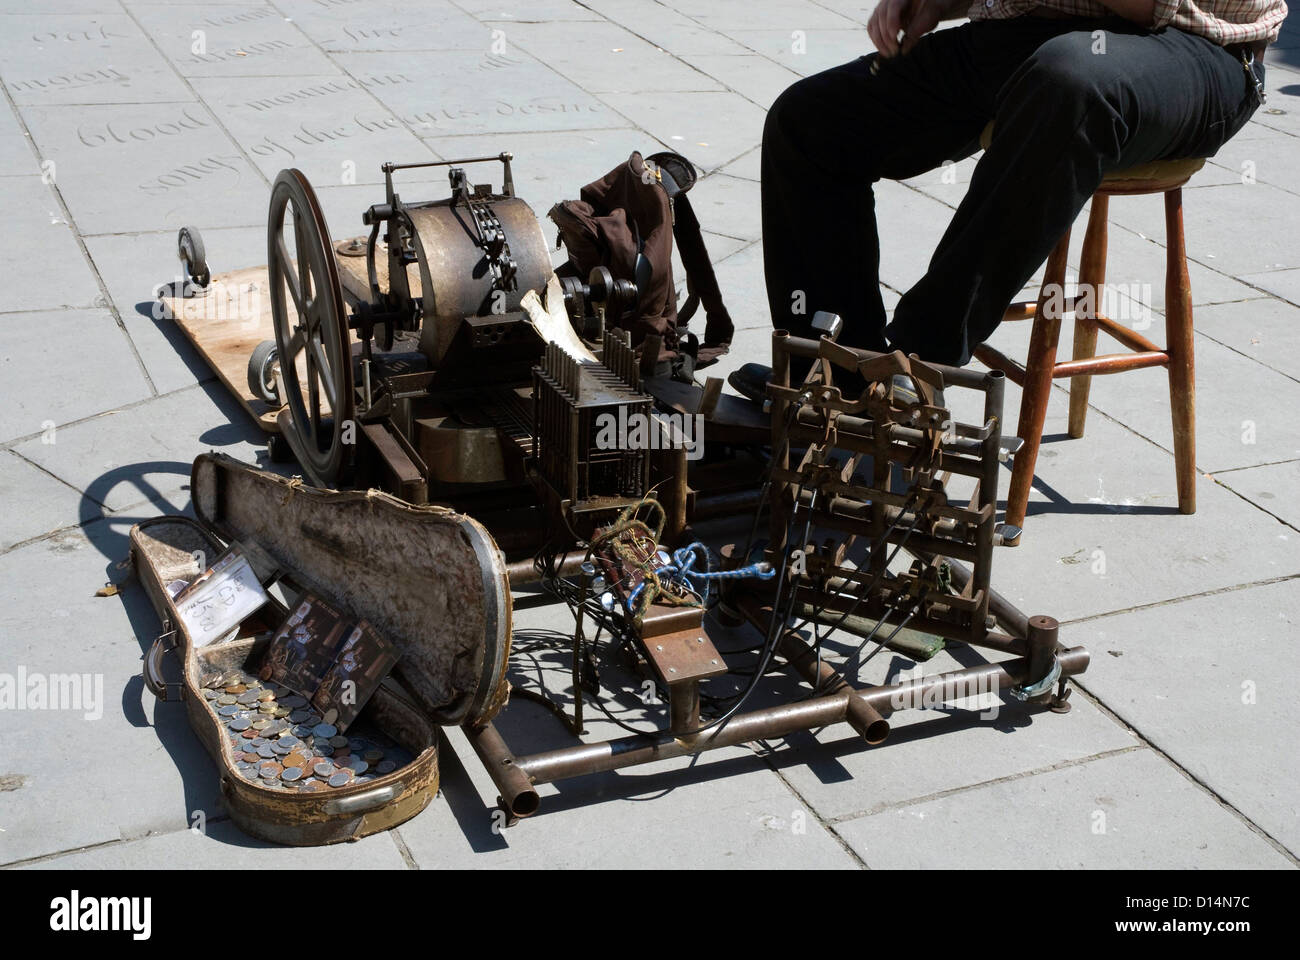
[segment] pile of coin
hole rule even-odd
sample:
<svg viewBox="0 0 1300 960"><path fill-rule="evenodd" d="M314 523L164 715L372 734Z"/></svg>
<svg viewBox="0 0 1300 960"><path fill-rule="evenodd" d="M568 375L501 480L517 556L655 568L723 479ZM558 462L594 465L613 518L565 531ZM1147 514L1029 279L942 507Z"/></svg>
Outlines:
<svg viewBox="0 0 1300 960"><path fill-rule="evenodd" d="M374 780L412 762L411 754L381 734L354 727L346 737L314 711L307 699L272 681L263 681L240 670L213 673L203 678L201 694L226 731L239 775L265 789L305 792L325 791Z"/></svg>

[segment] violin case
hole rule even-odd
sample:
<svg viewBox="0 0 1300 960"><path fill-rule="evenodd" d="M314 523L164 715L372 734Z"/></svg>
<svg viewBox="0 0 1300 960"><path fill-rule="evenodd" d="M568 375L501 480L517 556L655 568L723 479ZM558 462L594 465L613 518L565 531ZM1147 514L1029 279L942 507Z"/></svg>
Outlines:
<svg viewBox="0 0 1300 960"><path fill-rule="evenodd" d="M170 515L138 523L130 532L131 563L162 622L162 632L145 656L144 683L160 700L181 700L190 724L218 767L223 800L235 825L252 836L284 845L317 845L357 839L408 821L430 804L438 789L438 726L487 722L504 706L510 689L505 677L511 636L511 599L505 560L488 531L474 519L441 506L415 506L379 491L327 491L257 469L221 454L201 454L194 462L190 481L196 519ZM356 725L374 728L407 750L414 760L377 779L319 792L270 790L239 775L225 729L201 693L205 678L237 670L256 675L271 635L303 592L312 593L354 617L364 619L399 649L400 660L363 708ZM196 556L214 558L237 540L264 584L278 584L287 601L275 597L242 625L235 637L197 648L178 614L166 584L196 576ZM169 652L180 662L181 681L164 680L162 662Z"/></svg>

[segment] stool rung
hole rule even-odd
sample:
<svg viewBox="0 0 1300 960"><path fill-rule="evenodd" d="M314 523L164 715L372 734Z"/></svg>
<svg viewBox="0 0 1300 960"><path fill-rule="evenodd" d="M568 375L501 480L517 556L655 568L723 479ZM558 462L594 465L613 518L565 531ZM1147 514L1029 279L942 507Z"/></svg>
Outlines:
<svg viewBox="0 0 1300 960"><path fill-rule="evenodd" d="M999 370L1017 385L1023 387L1025 378L1025 370L1023 366L1008 357L997 349L985 344L981 344L973 350L974 357L991 369Z"/></svg>
<svg viewBox="0 0 1300 960"><path fill-rule="evenodd" d="M1076 318L1076 322L1092 323L1131 350L1138 352L1160 353L1164 352L1161 347L1135 331L1103 315L1098 315L1094 317Z"/></svg>
<svg viewBox="0 0 1300 960"><path fill-rule="evenodd" d="M1035 318L1037 311L1037 303L1033 301L1025 301L1010 304L1004 314L1003 318L1003 322L1016 321Z"/></svg>
<svg viewBox="0 0 1300 960"><path fill-rule="evenodd" d="M1060 378L1084 375L1103 375L1150 367L1167 365L1169 361L1168 353L1160 351L1145 351L1147 352L1105 355L1087 359L1065 361L1055 364L1052 374L1053 378Z"/></svg>

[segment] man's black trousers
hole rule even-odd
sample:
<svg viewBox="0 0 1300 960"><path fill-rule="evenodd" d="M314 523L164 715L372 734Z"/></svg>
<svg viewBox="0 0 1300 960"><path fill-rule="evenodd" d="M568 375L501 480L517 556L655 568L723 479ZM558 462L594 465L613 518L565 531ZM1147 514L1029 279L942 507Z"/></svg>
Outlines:
<svg viewBox="0 0 1300 960"><path fill-rule="evenodd" d="M1038 268L1109 171L1159 159L1210 156L1246 123L1258 103L1240 54L1179 30L1146 31L1123 20L1023 19L974 22L928 34L907 55L881 60L877 75L871 73L872 54L797 82L776 99L767 116L762 149L762 216L766 282L774 325L808 336L813 312L827 309L844 317L843 343L871 349L900 349L934 362L963 365L999 323L1007 306ZM976 152L981 130L995 120L995 134L922 279L903 295L888 326L879 286L879 249L873 186L878 179L907 179Z"/></svg>

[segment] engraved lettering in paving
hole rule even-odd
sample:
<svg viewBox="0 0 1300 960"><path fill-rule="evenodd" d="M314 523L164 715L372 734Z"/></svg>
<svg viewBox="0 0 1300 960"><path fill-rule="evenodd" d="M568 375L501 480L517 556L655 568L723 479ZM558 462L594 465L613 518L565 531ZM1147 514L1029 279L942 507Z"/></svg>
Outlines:
<svg viewBox="0 0 1300 960"><path fill-rule="evenodd" d="M107 67L102 69L82 71L38 79L20 80L9 82L10 89L16 93L44 91L52 89L62 89L75 90L106 83L129 83L129 77L114 67Z"/></svg>
<svg viewBox="0 0 1300 960"><path fill-rule="evenodd" d="M205 180L222 170L233 172L238 176L243 166L243 159L237 155L212 155L201 160L181 166L138 185L138 189L151 196L156 196L178 188L183 188Z"/></svg>
<svg viewBox="0 0 1300 960"><path fill-rule="evenodd" d="M402 29L395 27L368 29L345 26L342 32L350 39L357 42L372 40L397 39L400 35Z"/></svg>
<svg viewBox="0 0 1300 960"><path fill-rule="evenodd" d="M293 45L283 40L272 40L255 42L224 51L217 51L200 54L192 53L188 56L192 62L209 64L237 60L274 53L287 49L293 49Z"/></svg>
<svg viewBox="0 0 1300 960"><path fill-rule="evenodd" d="M503 54L488 54L478 65L479 71L486 71L522 65L525 61Z"/></svg>
<svg viewBox="0 0 1300 960"><path fill-rule="evenodd" d="M259 112L263 112L282 106L291 106L304 101L370 87L392 85L412 82L410 77L402 74L332 80L326 83L307 87L270 97L247 101L242 104L232 104L231 107L246 107Z"/></svg>
<svg viewBox="0 0 1300 960"><path fill-rule="evenodd" d="M60 42L75 43L85 41L121 39L130 39L130 35L126 34L113 32L101 25L94 25L84 29L77 29L66 31L53 31L34 33L31 38L35 43Z"/></svg>
<svg viewBox="0 0 1300 960"><path fill-rule="evenodd" d="M179 120L161 122L156 124L133 127L123 127L110 121L100 125L78 125L77 136L81 143L92 148L111 143L124 144L153 141L161 136L177 136L187 131L210 127L208 120L193 115L190 107L184 107Z"/></svg>
<svg viewBox="0 0 1300 960"><path fill-rule="evenodd" d="M216 27L231 25L259 20L277 15L275 11L269 8L260 8L254 10L222 16L210 16L203 19L204 24Z"/></svg>
<svg viewBox="0 0 1300 960"><path fill-rule="evenodd" d="M250 153L259 157L278 156L282 159L296 160L300 148L336 143L360 134L371 134L403 129L404 126L415 128L435 127L460 120L490 117L532 116L553 113L561 114L600 113L600 105L558 102L553 98L537 98L523 103L497 102L485 110L455 107L406 115L373 117L353 116L351 122L328 128L300 123L294 132L274 139L269 135L244 147Z"/></svg>

